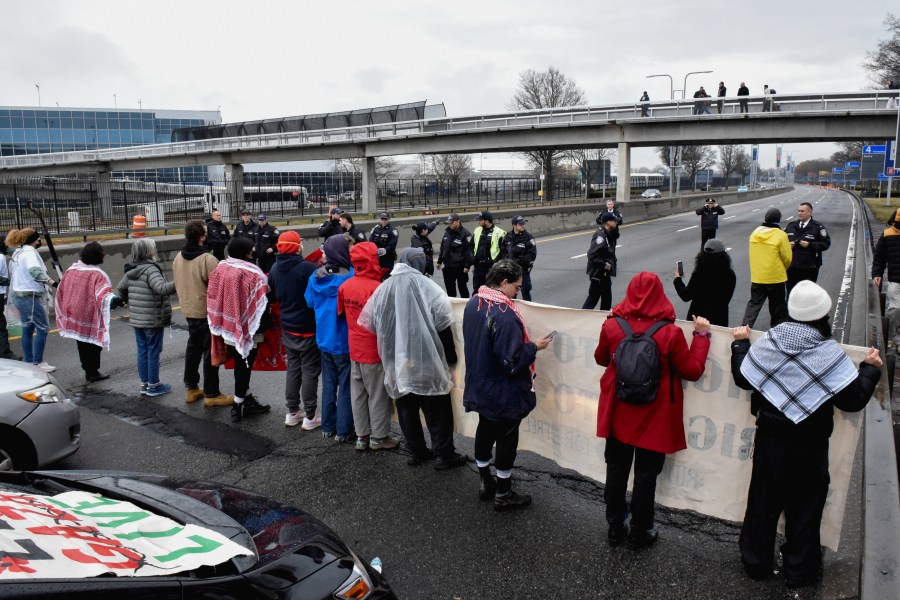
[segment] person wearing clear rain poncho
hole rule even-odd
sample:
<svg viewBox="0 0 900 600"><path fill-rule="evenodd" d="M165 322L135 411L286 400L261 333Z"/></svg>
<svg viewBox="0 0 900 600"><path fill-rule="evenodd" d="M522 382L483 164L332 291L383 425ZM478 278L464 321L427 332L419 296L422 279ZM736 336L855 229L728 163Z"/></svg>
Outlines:
<svg viewBox="0 0 900 600"><path fill-rule="evenodd" d="M415 466L435 456L435 469L443 470L464 465L467 458L456 453L453 441L453 414L449 392L454 385L448 367L456 363L457 357L450 328L453 315L448 297L438 285L425 276L426 257L420 248L408 248L402 251L389 279L382 283L366 304L358 320L361 326L376 334L378 350L384 369L386 387L391 398L396 400L399 422L410 454L409 465ZM419 416L420 410L424 415L433 442L431 452L426 445Z"/></svg>

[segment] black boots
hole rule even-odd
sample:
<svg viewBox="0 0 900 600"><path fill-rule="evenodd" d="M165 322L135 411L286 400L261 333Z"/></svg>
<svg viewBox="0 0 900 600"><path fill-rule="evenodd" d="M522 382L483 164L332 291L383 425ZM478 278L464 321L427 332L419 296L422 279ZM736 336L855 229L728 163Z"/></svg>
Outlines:
<svg viewBox="0 0 900 600"><path fill-rule="evenodd" d="M494 510L499 512L523 508L531 503L531 496L524 494L520 495L511 490L511 478L501 478L497 477L497 483L496 494L494 498Z"/></svg>
<svg viewBox="0 0 900 600"><path fill-rule="evenodd" d="M495 498L496 490L496 482L490 471L490 466L479 467L480 482L479 499L483 501L492 500Z"/></svg>

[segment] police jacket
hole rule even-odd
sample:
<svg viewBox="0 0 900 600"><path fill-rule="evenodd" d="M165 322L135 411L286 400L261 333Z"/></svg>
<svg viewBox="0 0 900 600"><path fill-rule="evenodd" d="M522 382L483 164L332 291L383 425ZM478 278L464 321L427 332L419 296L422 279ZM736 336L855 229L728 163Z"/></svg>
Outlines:
<svg viewBox="0 0 900 600"><path fill-rule="evenodd" d="M344 233L339 221L340 220L333 220L330 218L319 226L318 231L318 236L322 237L323 241L331 236Z"/></svg>
<svg viewBox="0 0 900 600"><path fill-rule="evenodd" d="M417 233L412 235L410 242L410 247L415 248L421 248L426 256L426 269L425 274L431 276L434 274L433 245L429 237L425 236L421 236ZM434 224L429 225L429 231L433 231Z"/></svg>
<svg viewBox="0 0 900 600"><path fill-rule="evenodd" d="M346 231L354 241L354 243L358 243L367 241L364 233L357 228L355 224L352 224L349 230Z"/></svg>
<svg viewBox="0 0 900 600"><path fill-rule="evenodd" d="M882 277L884 272L887 268L887 281L896 283L900 283L900 226L900 222L886 229L876 243L871 273L872 277Z"/></svg>
<svg viewBox="0 0 900 600"><path fill-rule="evenodd" d="M248 224L244 224L243 220L238 223L233 232L233 237L237 238L242 237L251 240L255 247L259 229L258 223L252 221Z"/></svg>
<svg viewBox="0 0 900 600"><path fill-rule="evenodd" d="M441 244L439 252L438 265L444 265L451 268L466 268L471 267L474 262L474 258L472 246L472 235L462 225L458 229L454 230L449 227L446 228Z"/></svg>
<svg viewBox="0 0 900 600"><path fill-rule="evenodd" d="M396 249L399 233L397 229L391 225L383 226L379 224L372 229L369 236L369 241L373 243L380 249L385 249L385 253L379 256L379 262L386 261L394 261L397 257Z"/></svg>
<svg viewBox="0 0 900 600"><path fill-rule="evenodd" d="M791 266L798 268L819 268L822 264L821 253L830 247L830 239L824 226L811 218L801 231L799 221L792 221L783 229L792 245L793 255ZM809 242L809 246L805 248L798 243L805 240Z"/></svg>
<svg viewBox="0 0 900 600"><path fill-rule="evenodd" d="M257 228L257 237L255 247L256 257L262 257L268 254L267 249L272 248L271 256L274 258L278 237L280 233L276 227L268 223L264 226Z"/></svg>
<svg viewBox="0 0 900 600"><path fill-rule="evenodd" d="M600 227L593 236L587 256L588 262L586 272L592 279L616 275L616 266L615 247L614 243L611 239L610 233L604 227Z"/></svg>
<svg viewBox="0 0 900 600"><path fill-rule="evenodd" d="M490 266L500 258L501 250L500 243L506 232L495 225L488 230L480 226L475 229L473 236L473 252L476 264L484 266ZM488 238L489 243L481 247L481 252L479 252L479 245L487 240L484 238Z"/></svg>
<svg viewBox="0 0 900 600"><path fill-rule="evenodd" d="M718 216L726 213L723 207L717 205L716 207L703 206L695 211L697 215L701 216L701 229L718 229Z"/></svg>
<svg viewBox="0 0 900 600"><path fill-rule="evenodd" d="M218 248L224 248L230 240L231 235L226 226L223 222L211 219L206 219L207 235L206 240L204 245L211 250Z"/></svg>
<svg viewBox="0 0 900 600"><path fill-rule="evenodd" d="M513 260L521 266L526 272L530 271L536 258L536 245L534 237L531 233L526 230L521 233L513 231L506 234L501 243L502 247L502 257Z"/></svg>

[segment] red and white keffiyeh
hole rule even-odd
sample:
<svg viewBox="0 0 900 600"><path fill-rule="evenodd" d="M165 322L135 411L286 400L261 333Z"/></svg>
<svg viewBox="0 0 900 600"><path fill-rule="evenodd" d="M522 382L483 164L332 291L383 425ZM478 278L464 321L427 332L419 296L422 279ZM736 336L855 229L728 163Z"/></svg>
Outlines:
<svg viewBox="0 0 900 600"><path fill-rule="evenodd" d="M259 326L267 305L266 296L268 289L267 278L259 267L246 261L233 258L229 258L220 262L209 278L207 293L208 323L212 334L222 337L226 343L235 347L242 357L246 358L253 348L253 336Z"/></svg>
<svg viewBox="0 0 900 600"><path fill-rule="evenodd" d="M512 310L522 324L523 330L523 343L526 344L532 341L526 324L523 316L515 303L503 293L498 290L482 285L476 293L476 296L488 303L488 314L495 304L502 313L508 308ZM533 383L535 375L535 365L533 362L529 367Z"/></svg>
<svg viewBox="0 0 900 600"><path fill-rule="evenodd" d="M86 265L79 260L68 269L58 285L55 297L55 311L56 323L60 336L99 346L108 349L110 344L109 328L110 322L110 306L113 295L110 278L102 269L94 265Z"/></svg>

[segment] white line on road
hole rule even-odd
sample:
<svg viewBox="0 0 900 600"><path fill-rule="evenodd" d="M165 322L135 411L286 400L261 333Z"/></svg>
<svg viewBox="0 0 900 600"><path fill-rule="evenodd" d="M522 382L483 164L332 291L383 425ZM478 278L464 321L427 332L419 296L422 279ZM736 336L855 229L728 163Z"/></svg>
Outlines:
<svg viewBox="0 0 900 600"><path fill-rule="evenodd" d="M731 247L727 247L726 250L726 251L730 251L729 252L733 249Z"/></svg>
<svg viewBox="0 0 900 600"><path fill-rule="evenodd" d="M724 217L723 220L726 220L731 219L736 217L738 215L730 215L732 216Z"/></svg>
<svg viewBox="0 0 900 600"><path fill-rule="evenodd" d="M676 230L676 232L681 232L689 230L698 227L698 225L694 225L694 226L687 227L682 229Z"/></svg>
<svg viewBox="0 0 900 600"><path fill-rule="evenodd" d="M571 259L576 259L584 257L588 256L587 255L587 253L583 253L585 254L582 254L571 257Z"/></svg>
<svg viewBox="0 0 900 600"><path fill-rule="evenodd" d="M756 212L762 209L758 208L756 209L754 209L750 212Z"/></svg>

